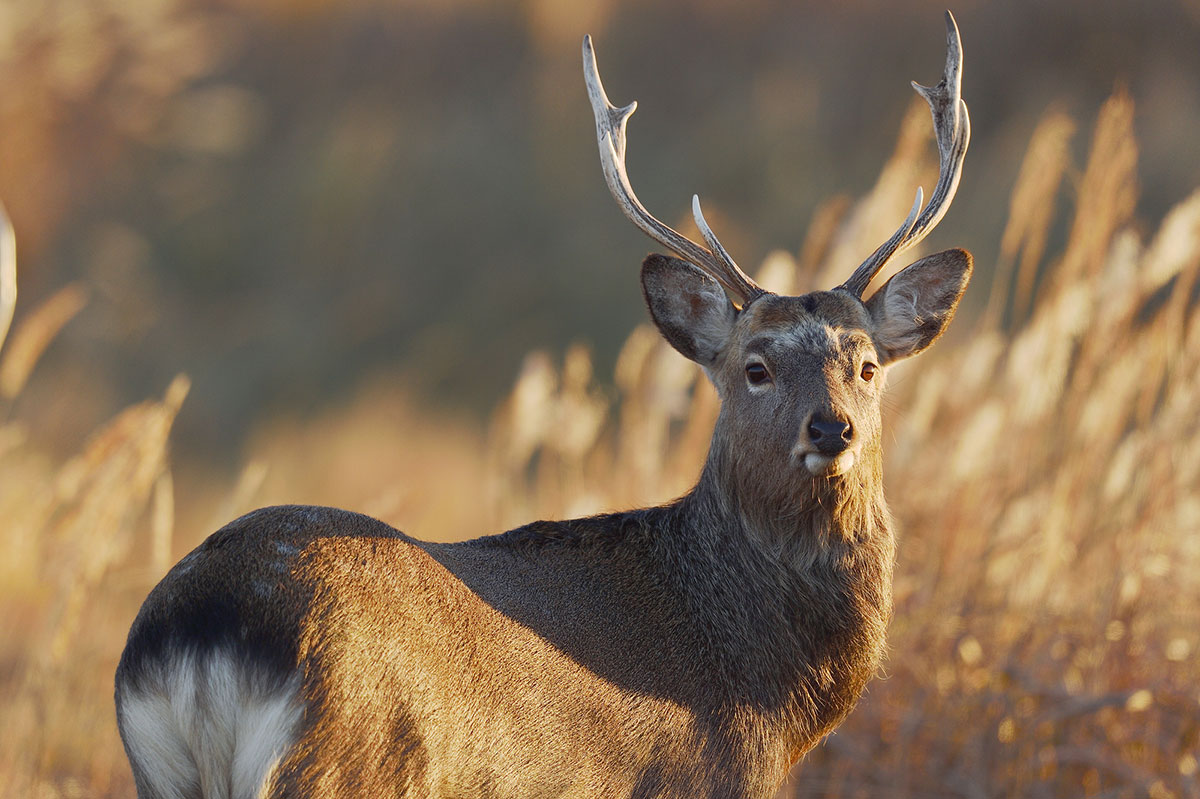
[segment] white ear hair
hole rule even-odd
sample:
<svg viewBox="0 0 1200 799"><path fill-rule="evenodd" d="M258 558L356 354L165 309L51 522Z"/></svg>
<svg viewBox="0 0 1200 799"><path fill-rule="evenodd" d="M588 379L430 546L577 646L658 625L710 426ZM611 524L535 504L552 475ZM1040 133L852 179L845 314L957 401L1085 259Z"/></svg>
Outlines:
<svg viewBox="0 0 1200 799"><path fill-rule="evenodd" d="M964 250L948 250L919 260L895 275L866 303L875 325L875 339L885 363L915 355L931 345L944 331L953 317L957 305L968 283L972 269L972 257Z"/></svg>
<svg viewBox="0 0 1200 799"><path fill-rule="evenodd" d="M887 341L889 350L904 349L912 349L919 344L919 330L924 321L919 303L919 297L916 286L911 284L889 285L882 293L883 311L877 329L877 334L880 339Z"/></svg>
<svg viewBox="0 0 1200 799"><path fill-rule="evenodd" d="M713 364L723 349L736 321L737 311L721 286L717 281L688 262L661 255L650 255L643 264L642 275L643 290L653 320L664 337L679 352L707 369Z"/></svg>

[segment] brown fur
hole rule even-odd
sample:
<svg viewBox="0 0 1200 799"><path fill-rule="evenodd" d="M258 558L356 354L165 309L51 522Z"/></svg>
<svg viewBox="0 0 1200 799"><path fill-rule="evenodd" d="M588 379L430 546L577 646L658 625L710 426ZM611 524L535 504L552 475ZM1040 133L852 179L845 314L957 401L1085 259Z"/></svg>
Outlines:
<svg viewBox="0 0 1200 799"><path fill-rule="evenodd" d="M115 680L118 721L141 799L285 797L770 797L794 763L848 714L880 662L891 605L892 535L883 494L880 407L886 365L927 348L948 325L971 273L971 257L962 251L939 252L901 271L865 304L858 297L891 254L920 240L940 218L953 195L970 132L960 93L961 48L953 18L947 14L947 63L942 83L921 91L933 113L943 168L934 197L837 290L789 298L766 293L732 264L693 200L694 216L710 248L699 247L652 218L632 194L624 167L625 123L635 107L615 108L603 91L589 37L583 43L584 70L607 182L624 213L659 242L705 267L655 254L642 264L642 286L651 316L670 345L706 370L723 402L706 464L692 492L661 507L559 522L537 522L503 534L457 544L425 544L357 513L321 508L268 508L243 517L212 536L157 585L134 622Z"/></svg>
<svg viewBox="0 0 1200 799"><path fill-rule="evenodd" d="M284 507L259 510L217 532L165 577L138 614L118 674L118 702L162 689L174 652L230 652L269 689L300 675L302 719L269 782L269 796L496 796L769 797L797 759L847 715L879 664L889 615L893 541L882 491L879 406L882 386L857 375L862 360L901 357L929 344L929 318L945 327L970 273L969 255L950 253L922 261L905 307L921 312L924 285L932 286L931 312L906 322L840 291L785 298L766 294L738 313L710 279L684 262L653 255L643 270L648 302L664 336L707 368L723 400L707 464L695 489L662 507L560 522L537 522L501 535L455 544L421 543L367 517L327 508ZM793 452L806 443L805 421L818 410L853 425L854 467L836 477L810 476ZM744 372L747 357L764 362L773 374L770 387L750 386ZM129 749L143 799L150 796L148 769Z"/></svg>

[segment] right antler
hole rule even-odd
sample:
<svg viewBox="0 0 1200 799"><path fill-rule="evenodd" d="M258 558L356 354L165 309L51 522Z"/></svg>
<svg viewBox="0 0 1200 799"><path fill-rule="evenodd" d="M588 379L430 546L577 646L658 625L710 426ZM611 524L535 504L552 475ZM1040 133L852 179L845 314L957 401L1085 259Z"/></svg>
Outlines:
<svg viewBox="0 0 1200 799"><path fill-rule="evenodd" d="M958 187L963 162L970 138L970 126L966 103L960 98L963 55L958 27L951 12L946 11L947 40L947 56L943 79L935 87L926 87L913 82L913 88L930 104L940 158L939 179L928 205L917 215L922 199L922 190L918 188L914 207L901 227L864 262L840 288L860 297L875 276L892 256L915 245L933 230L949 208Z"/></svg>
<svg viewBox="0 0 1200 799"><path fill-rule="evenodd" d="M637 107L636 101L622 108L615 107L609 100L602 85L590 36L585 36L583 42L583 62L585 79L596 122L601 162L609 189L625 215L650 237L710 275L740 300L743 307L766 292L741 270L719 241L703 217L698 196L693 195L693 214L695 222L707 244L708 249L692 241L652 216L638 200L631 187L625 164L627 121Z"/></svg>

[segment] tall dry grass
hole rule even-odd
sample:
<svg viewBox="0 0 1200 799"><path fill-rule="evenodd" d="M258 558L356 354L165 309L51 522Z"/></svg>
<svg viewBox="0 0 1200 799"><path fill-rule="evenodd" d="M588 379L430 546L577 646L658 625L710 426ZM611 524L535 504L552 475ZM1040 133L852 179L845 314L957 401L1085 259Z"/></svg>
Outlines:
<svg viewBox="0 0 1200 799"><path fill-rule="evenodd" d="M1075 214L1064 250L1037 269L1029 262L1045 248L1071 125L1053 114L1038 129L1016 187L993 310L1006 306L1011 325L1002 328L997 310L893 387L887 469L889 495L902 530L888 674L839 734L813 756L794 784L796 795L985 796L1200 796L1200 491L1200 379L1192 364L1200 354L1200 314L1196 313L1200 252L1200 190L1179 204L1148 239L1135 232L1136 158L1132 102L1119 93L1099 113L1088 159L1073 193Z"/></svg>
<svg viewBox="0 0 1200 799"><path fill-rule="evenodd" d="M1200 314L1196 313L1200 259L1200 190L1175 207L1152 236L1142 237L1134 222L1137 153L1131 100L1120 92L1102 107L1082 172L1069 162L1074 122L1054 111L1037 127L1012 194L1011 210L986 311L960 319L952 336L926 355L894 370L888 405L887 490L900 530L896 612L886 673L843 727L806 760L785 792L797 796L1107 796L1200 797L1200 369ZM541 356L530 359L496 425L504 498L514 522L527 514L556 515L663 499L686 489L703 459L718 404L706 382L646 325L630 335L616 369L617 415L602 434L596 428L603 411L576 376L583 354L573 350L559 374ZM771 256L759 281L780 291L831 286L854 267L847 259L887 234L885 209L902 208L908 186L928 168L909 124L872 194L853 209L820 214L798 264L782 253ZM1065 189L1075 208L1063 252L1045 257L1067 175L1077 180Z"/></svg>
<svg viewBox="0 0 1200 799"><path fill-rule="evenodd" d="M94 795L107 793L114 778L126 788L130 779L121 773L104 701L111 696L111 669L122 643L111 622L116 607L122 616L151 577L168 567L173 529L173 494L167 452L169 430L189 388L186 377L175 378L162 398L128 408L92 435L78 454L61 463L53 460L33 442L12 409L45 348L87 302L79 286L66 286L28 316L7 336L16 298L15 246L8 220L0 213L0 438L0 598L5 612L0 625L0 697L4 713L0 733L0 797ZM150 555L130 558L135 548Z"/></svg>
<svg viewBox="0 0 1200 799"><path fill-rule="evenodd" d="M991 287L980 281L969 294L975 306L930 353L893 371L887 415L887 489L900 532L895 614L886 671L843 727L807 758L783 793L798 796L977 796L1200 797L1200 371L1193 366L1200 358L1200 191L1180 203L1150 235L1135 222L1137 152L1130 99L1118 93L1100 111L1085 164L1071 162L1075 122L1054 111L1036 130L1019 173ZM0 796L131 796L112 716L109 679L129 621L154 579L224 516L272 501L321 501L367 509L423 538L464 538L529 520L660 501L687 490L703 461L718 403L709 385L647 325L629 335L610 381L596 379L589 351L575 345L561 361L533 352L487 432L415 407L393 386L375 383L354 402L316 417L274 420L251 442L244 471L175 526L166 441L187 382L113 420L67 464L43 455L9 413L0 429L0 600L0 690L7 722L0 730ZM775 253L764 263L760 283L783 292L827 286L885 234L914 180L931 171L928 144L906 123L898 147L871 195L856 204L834 199L817 214L800 255ZM68 295L19 325L3 356L33 360L0 372L28 375L39 348L85 299ZM1057 208L1074 206L1061 252L1051 252Z"/></svg>

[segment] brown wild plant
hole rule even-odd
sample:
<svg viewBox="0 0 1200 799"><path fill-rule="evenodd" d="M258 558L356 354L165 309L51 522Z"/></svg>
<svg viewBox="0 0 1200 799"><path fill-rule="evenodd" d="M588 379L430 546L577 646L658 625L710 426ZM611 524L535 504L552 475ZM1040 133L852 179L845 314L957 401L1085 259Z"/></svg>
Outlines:
<svg viewBox="0 0 1200 799"><path fill-rule="evenodd" d="M0 402L0 539L6 555L0 561L0 588L7 611L0 632L0 652L4 665L0 694L3 698L5 729L0 735L0 796L32 796L45 794L44 776L79 770L81 756L105 738L106 714L80 713L90 696L107 693L100 676L114 651L80 646L91 628L122 597L113 579L136 545L152 552L153 569L164 568L173 530L171 477L166 457L170 427L189 389L186 377L175 378L162 401L149 401L127 409L95 433L79 454L59 465L47 459L30 440L22 424L9 413L45 348L87 301L78 286L62 288L6 335L16 301L16 253L9 221L0 213ZM94 761L99 770L88 776L93 790L104 788L112 765L102 757ZM64 785L80 785L78 776Z"/></svg>
<svg viewBox="0 0 1200 799"><path fill-rule="evenodd" d="M1020 169L999 262L1015 271L999 275L990 298L975 296L952 333L921 359L918 378L896 370L886 411L885 478L900 538L886 671L835 735L811 752L781 796L1200 797L1200 498L1199 359L1200 192L1185 198L1158 225L1129 215L1136 167L1128 98L1118 95L1096 124L1105 128L1083 168L1071 158L1072 123L1056 111L1036 130L1026 155L1047 167ZM486 439L464 423L415 409L394 386L373 384L351 405L305 420L273 420L251 444L251 468L231 511L301 496L359 507L372 504L385 519L445 541L516 518L559 517L662 501L683 492L695 478L716 413L716 398L697 370L643 326L632 333L620 358L605 423L593 435L594 411L572 416L570 394L602 392L596 383L571 388L546 354L516 390ZM148 519L132 525L134 548L114 553L110 567L90 582L68 653L55 663L48 648L61 624L51 607L75 585L82 563L70 549L99 547L112 534L80 517L68 540L57 522L56 476L65 470L10 412L0 427L0 607L0 796L127 797L134 790L115 731L108 685L124 629L145 592L163 573L152 565ZM834 244L849 241L845 203L835 200L812 226L801 258L773 254L771 275L755 276L768 289L800 292L815 284ZM1056 209L1073 204L1081 236L1088 231L1077 197L1106 222L1073 260L1083 277L1071 285L1053 277L1068 253L1053 248ZM441 477L461 467L483 472L485 458L497 490L487 511L464 501ZM180 517L172 557L192 549L228 488L210 489L200 518ZM516 395L525 396L525 418L553 420L522 431L521 447L512 446ZM84 460L95 473L112 467L99 449ZM371 477L348 486L341 476L354 466ZM563 434L591 445L560 453ZM970 324L983 299L998 310ZM304 456L316 449L332 454L331 465ZM919 149L897 150L897 158L927 158ZM1103 179L1103 168L1113 152L1125 153ZM886 225L894 206L885 205L874 223ZM391 500L397 484L418 487ZM1086 183L1060 184L1078 171Z"/></svg>

